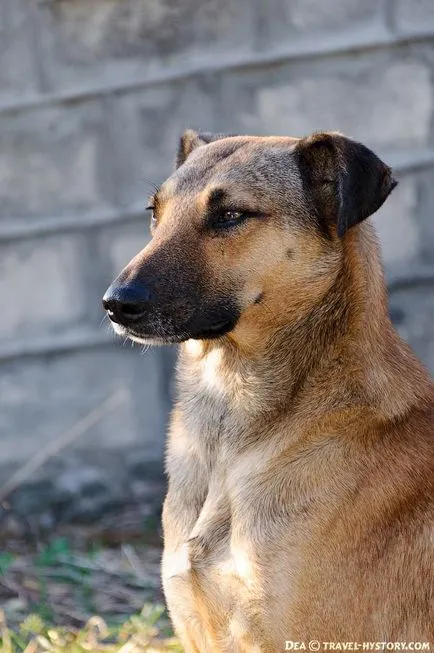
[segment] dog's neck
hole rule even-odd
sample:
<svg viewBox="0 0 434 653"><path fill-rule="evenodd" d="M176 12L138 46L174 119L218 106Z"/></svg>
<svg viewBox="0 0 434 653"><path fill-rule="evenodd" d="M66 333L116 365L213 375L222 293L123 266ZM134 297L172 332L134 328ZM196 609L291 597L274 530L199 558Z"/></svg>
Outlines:
<svg viewBox="0 0 434 653"><path fill-rule="evenodd" d="M396 416L428 393L429 381L425 371L393 329L388 314L386 289L375 235L370 224L364 224L347 234L343 247L342 264L334 282L320 300L298 319L279 326L265 338L263 332L253 346L246 346L230 336L213 341L190 341L183 346L180 364L181 375L187 376L194 369L193 379L201 378L202 384L196 385L196 392L205 391L211 397L223 399L231 409L252 415L285 410L295 410L302 402L307 387L311 401L315 394L315 410L320 414L339 407L373 406L387 417ZM332 374L335 383L328 383Z"/></svg>

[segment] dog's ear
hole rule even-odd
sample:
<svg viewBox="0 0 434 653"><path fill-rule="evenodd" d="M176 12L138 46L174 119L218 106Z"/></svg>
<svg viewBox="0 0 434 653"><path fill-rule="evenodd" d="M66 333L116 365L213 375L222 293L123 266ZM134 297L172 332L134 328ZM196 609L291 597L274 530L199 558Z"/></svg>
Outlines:
<svg viewBox="0 0 434 653"><path fill-rule="evenodd" d="M342 237L348 229L362 221L379 209L398 182L392 177L391 169L374 154L369 148L338 133L318 133L298 141L295 149L304 185L308 194L313 200L320 220L326 220L328 228L331 222L336 225L338 237Z"/></svg>
<svg viewBox="0 0 434 653"><path fill-rule="evenodd" d="M199 133L191 129L187 129L180 138L176 160L176 168L180 167L185 161L193 150L202 145L204 145L223 138L224 136L220 134L214 134L207 132L203 132Z"/></svg>

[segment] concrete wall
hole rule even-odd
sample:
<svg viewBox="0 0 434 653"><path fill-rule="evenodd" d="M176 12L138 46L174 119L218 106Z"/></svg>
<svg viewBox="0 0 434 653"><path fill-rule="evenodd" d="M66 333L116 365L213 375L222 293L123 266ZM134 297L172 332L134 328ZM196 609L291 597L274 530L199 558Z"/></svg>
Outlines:
<svg viewBox="0 0 434 653"><path fill-rule="evenodd" d="M216 131L302 135L316 129L338 129L367 143L396 168L401 184L375 218L384 246L384 255L391 286L391 307L396 324L434 371L434 84L434 4L433 0L195 0L0 0L0 298L2 309L0 324L0 481L5 482L16 468L57 442L61 453L33 474L23 470L26 481L12 497L12 505L25 514L42 514L44 523L72 517L92 519L122 499L142 506L158 502L164 427L169 403L170 354L158 348L145 353L115 344L109 328L101 322L100 298L109 281L144 243L148 232L143 211L151 182L159 182L170 172L179 134L187 126ZM109 412L103 407L103 418L66 446L70 428L120 388L124 393L123 403Z"/></svg>

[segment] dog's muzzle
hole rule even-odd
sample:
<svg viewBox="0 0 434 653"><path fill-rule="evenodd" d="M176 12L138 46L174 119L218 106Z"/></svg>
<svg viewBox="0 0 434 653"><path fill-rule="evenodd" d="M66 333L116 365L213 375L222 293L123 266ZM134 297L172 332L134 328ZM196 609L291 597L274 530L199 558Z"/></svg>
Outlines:
<svg viewBox="0 0 434 653"><path fill-rule="evenodd" d="M148 341L158 339L168 343L181 342L191 338L198 339L214 339L226 334L234 328L240 313L238 307L226 296L207 300L197 297L188 299L183 295L167 293L155 295L143 282L124 282L116 280L108 289L103 298L103 305L117 333L138 341Z"/></svg>

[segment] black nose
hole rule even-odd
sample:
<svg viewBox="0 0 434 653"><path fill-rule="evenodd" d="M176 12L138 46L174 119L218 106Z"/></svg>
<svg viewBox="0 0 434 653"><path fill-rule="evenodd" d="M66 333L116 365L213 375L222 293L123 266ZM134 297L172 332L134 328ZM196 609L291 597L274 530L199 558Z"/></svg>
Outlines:
<svg viewBox="0 0 434 653"><path fill-rule="evenodd" d="M145 314L148 310L151 297L150 291L144 285L136 283L121 284L113 283L106 292L103 298L103 306L107 312L111 320L118 323L126 325L139 321Z"/></svg>

